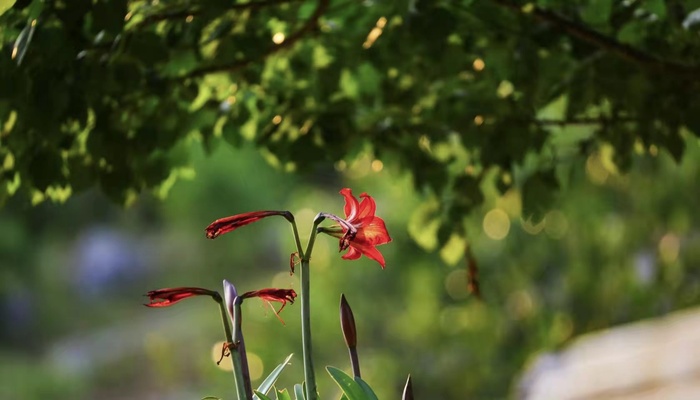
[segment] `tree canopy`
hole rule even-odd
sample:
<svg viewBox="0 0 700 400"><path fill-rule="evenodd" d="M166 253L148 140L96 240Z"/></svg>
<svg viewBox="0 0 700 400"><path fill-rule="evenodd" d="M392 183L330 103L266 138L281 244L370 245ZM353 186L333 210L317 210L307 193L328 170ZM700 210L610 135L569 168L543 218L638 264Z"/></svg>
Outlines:
<svg viewBox="0 0 700 400"><path fill-rule="evenodd" d="M629 168L632 154L667 151L677 160L683 156L685 140L700 133L700 37L700 0L596 1L431 0L367 1L223 0L70 0L0 1L0 201L21 195L27 203L61 199L95 185L120 204L142 191L171 184L189 164L186 142L199 139L207 150L222 143L236 147L253 144L271 161L287 172L342 168L365 151L382 165L412 174L417 189L430 191L441 200L430 217L441 221L440 241L464 229L460 219L481 202L486 184L504 192L515 186L521 188L525 216L539 217L557 190L587 158L607 147L617 169Z"/></svg>

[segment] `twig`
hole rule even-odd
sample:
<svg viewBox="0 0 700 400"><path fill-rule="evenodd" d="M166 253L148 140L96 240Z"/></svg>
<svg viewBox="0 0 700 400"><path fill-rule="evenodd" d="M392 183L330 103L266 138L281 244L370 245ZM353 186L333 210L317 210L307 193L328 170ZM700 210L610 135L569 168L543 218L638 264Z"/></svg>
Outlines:
<svg viewBox="0 0 700 400"><path fill-rule="evenodd" d="M476 260L473 255L471 249L471 247L468 243L465 247L465 256L467 263L467 287L469 292L474 295L476 299L483 300L480 289L480 286L478 278L478 266Z"/></svg>
<svg viewBox="0 0 700 400"><path fill-rule="evenodd" d="M700 66L683 64L675 62L663 60L628 45L621 43L614 39L564 17L554 12L536 6L528 13L541 20L553 24L570 35L604 49L638 65L655 70L661 70L695 78L700 74ZM493 0L493 2L499 5L519 12L523 12L521 6L509 0Z"/></svg>
<svg viewBox="0 0 700 400"><path fill-rule="evenodd" d="M220 65L215 65L198 68L179 78L180 79L194 78L212 73L223 72L234 72L248 66L256 61L262 60L277 52L292 46L303 37L307 34L316 30L318 26L318 22L320 18L326 11L331 0L319 0L318 4L314 12L301 28L289 36L281 43L273 46L264 53L258 60L248 59L232 63Z"/></svg>

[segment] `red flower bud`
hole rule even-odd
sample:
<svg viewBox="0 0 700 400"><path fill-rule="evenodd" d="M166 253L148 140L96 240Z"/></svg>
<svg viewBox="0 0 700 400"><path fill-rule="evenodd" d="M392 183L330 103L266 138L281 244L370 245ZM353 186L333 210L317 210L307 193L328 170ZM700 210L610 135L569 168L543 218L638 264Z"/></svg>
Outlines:
<svg viewBox="0 0 700 400"><path fill-rule="evenodd" d="M184 299L191 297L204 295L212 297L215 301L220 301L221 298L218 292L202 288L192 287L180 287L176 288L166 288L150 291L146 295L150 298L150 303L145 305L149 307L165 307L170 306Z"/></svg>
<svg viewBox="0 0 700 400"><path fill-rule="evenodd" d="M215 220L205 229L207 238L213 239L221 235L232 231L240 227L257 221L265 217L277 215L283 216L290 222L295 219L289 211L254 211L240 214Z"/></svg>

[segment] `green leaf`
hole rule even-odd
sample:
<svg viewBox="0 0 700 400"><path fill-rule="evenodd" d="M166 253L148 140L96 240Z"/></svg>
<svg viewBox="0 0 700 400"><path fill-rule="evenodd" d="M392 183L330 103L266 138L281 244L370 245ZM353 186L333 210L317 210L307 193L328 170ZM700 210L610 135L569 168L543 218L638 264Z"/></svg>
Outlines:
<svg viewBox="0 0 700 400"><path fill-rule="evenodd" d="M305 400L305 396L303 386L300 384L295 384L294 387L295 399L298 400Z"/></svg>
<svg viewBox="0 0 700 400"><path fill-rule="evenodd" d="M330 366L325 368L341 389L348 400L358 400L371 399L365 393L362 387L351 377L340 369Z"/></svg>
<svg viewBox="0 0 700 400"><path fill-rule="evenodd" d="M277 400L292 400L290 394L289 394L287 389L282 389L284 390L277 391Z"/></svg>
<svg viewBox="0 0 700 400"><path fill-rule="evenodd" d="M363 391L366 396L367 399L372 400L378 400L377 396L376 395L369 385L362 379L361 378L356 376L354 379L359 384Z"/></svg>
<svg viewBox="0 0 700 400"><path fill-rule="evenodd" d="M214 396L207 396L205 397L204 397L200 400L222 400L221 398Z"/></svg>
<svg viewBox="0 0 700 400"><path fill-rule="evenodd" d="M658 17L660 19L664 19L667 14L667 8L664 0L647 0L641 3L641 8L644 9Z"/></svg>
<svg viewBox="0 0 700 400"><path fill-rule="evenodd" d="M288 364L290 360L294 353L292 353L280 364L276 367L260 385L256 391L264 394L267 394L270 389L274 384L282 371ZM265 400L261 398L260 398L260 400Z"/></svg>
<svg viewBox="0 0 700 400"><path fill-rule="evenodd" d="M613 0L589 0L581 13L582 19L587 23L593 25L598 25L607 24L610 18L612 12Z"/></svg>
<svg viewBox="0 0 700 400"><path fill-rule="evenodd" d="M13 6L16 1L14 0L0 0L0 16L9 9Z"/></svg>
<svg viewBox="0 0 700 400"><path fill-rule="evenodd" d="M254 390L254 394L253 398L255 399L264 400L272 400L271 398L260 392L256 390L255 392Z"/></svg>
<svg viewBox="0 0 700 400"><path fill-rule="evenodd" d="M21 64L25 56L35 32L37 21L35 20L30 20L20 33L14 44L12 52L12 59L16 59L19 66Z"/></svg>

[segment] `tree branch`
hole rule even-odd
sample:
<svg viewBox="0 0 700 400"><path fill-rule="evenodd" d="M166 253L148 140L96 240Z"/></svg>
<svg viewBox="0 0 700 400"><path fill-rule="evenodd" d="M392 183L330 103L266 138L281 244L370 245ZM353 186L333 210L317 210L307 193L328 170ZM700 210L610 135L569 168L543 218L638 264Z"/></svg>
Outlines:
<svg viewBox="0 0 700 400"><path fill-rule="evenodd" d="M536 6L528 13L540 20L554 25L568 34L579 39L599 47L624 59L635 63L646 68L658 71L671 72L681 75L696 78L700 72L700 66L696 65L689 65L660 59L652 55L630 46L619 42L612 38L604 35L583 25L568 19L554 12ZM522 7L510 0L492 0L498 5L523 13Z"/></svg>
<svg viewBox="0 0 700 400"><path fill-rule="evenodd" d="M319 0L318 4L314 12L300 29L289 36L281 43L273 46L269 49L257 60L249 59L227 64L219 65L214 65L198 68L177 79L185 79L198 77L212 73L225 72L234 72L244 68L256 61L260 61L277 52L290 47L307 34L316 31L320 17L325 13L330 3L330 0Z"/></svg>

